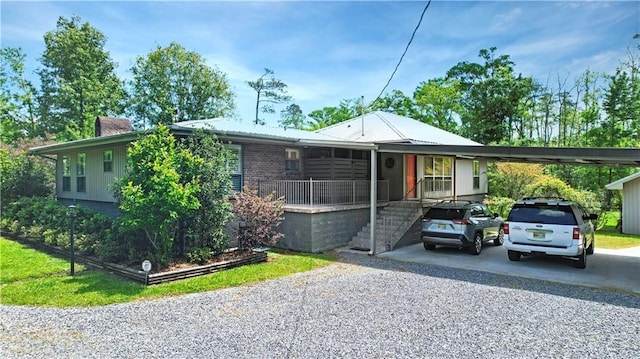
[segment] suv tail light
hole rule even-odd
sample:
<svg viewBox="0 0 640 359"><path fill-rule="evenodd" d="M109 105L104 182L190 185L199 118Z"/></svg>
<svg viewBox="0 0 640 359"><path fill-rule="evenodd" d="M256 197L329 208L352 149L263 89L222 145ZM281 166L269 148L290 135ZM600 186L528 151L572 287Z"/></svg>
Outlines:
<svg viewBox="0 0 640 359"><path fill-rule="evenodd" d="M580 240L580 229L578 227L574 227L573 230L573 237L572 235L573 240Z"/></svg>
<svg viewBox="0 0 640 359"><path fill-rule="evenodd" d="M508 233L509 235L509 226L508 222L505 222L503 226L503 234L507 235Z"/></svg>
<svg viewBox="0 0 640 359"><path fill-rule="evenodd" d="M467 225L471 223L466 219L452 219L451 221L456 224L460 224Z"/></svg>

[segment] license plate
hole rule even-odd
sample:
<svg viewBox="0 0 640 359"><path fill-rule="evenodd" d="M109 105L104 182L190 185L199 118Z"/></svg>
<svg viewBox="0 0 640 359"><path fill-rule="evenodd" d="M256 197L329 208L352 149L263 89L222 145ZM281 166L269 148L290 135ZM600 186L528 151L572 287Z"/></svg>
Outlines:
<svg viewBox="0 0 640 359"><path fill-rule="evenodd" d="M448 227L444 224L437 224L437 228L443 230L444 230Z"/></svg>
<svg viewBox="0 0 640 359"><path fill-rule="evenodd" d="M533 233L533 238L536 239L544 239L545 237L545 233L543 232L533 232L532 235Z"/></svg>

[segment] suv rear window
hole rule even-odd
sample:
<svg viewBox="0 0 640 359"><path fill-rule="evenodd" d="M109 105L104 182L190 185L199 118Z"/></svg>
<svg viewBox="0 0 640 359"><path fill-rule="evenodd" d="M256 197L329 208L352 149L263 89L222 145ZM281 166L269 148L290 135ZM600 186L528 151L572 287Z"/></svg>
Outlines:
<svg viewBox="0 0 640 359"><path fill-rule="evenodd" d="M454 208L430 208L424 216L428 218L439 219L444 219L448 220L455 219L463 219L466 211L466 209Z"/></svg>
<svg viewBox="0 0 640 359"><path fill-rule="evenodd" d="M576 220L570 206L550 205L543 205L517 204L512 208L507 221L516 222L522 222L565 225L576 225Z"/></svg>

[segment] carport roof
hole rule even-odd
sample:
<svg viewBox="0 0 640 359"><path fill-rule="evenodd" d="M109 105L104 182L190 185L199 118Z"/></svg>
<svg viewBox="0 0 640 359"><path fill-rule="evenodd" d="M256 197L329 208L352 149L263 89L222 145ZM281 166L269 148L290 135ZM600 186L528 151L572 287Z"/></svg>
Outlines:
<svg viewBox="0 0 640 359"><path fill-rule="evenodd" d="M459 158L482 159L493 161L556 164L640 167L640 148L599 148L533 147L489 146L428 145L409 144L378 144L379 150L383 152L393 152L456 156Z"/></svg>

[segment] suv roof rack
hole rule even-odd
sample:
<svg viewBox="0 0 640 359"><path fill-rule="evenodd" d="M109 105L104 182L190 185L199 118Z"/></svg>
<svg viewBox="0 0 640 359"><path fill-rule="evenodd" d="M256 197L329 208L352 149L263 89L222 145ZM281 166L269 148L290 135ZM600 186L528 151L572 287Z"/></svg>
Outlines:
<svg viewBox="0 0 640 359"><path fill-rule="evenodd" d="M438 204L447 203L455 203L462 202L470 204L477 204L482 203L478 201L466 200L443 200L439 202L438 203Z"/></svg>
<svg viewBox="0 0 640 359"><path fill-rule="evenodd" d="M537 196L535 197L525 197L520 200L524 201L528 201L541 199L539 200L554 200L568 202L568 200L564 198L555 196Z"/></svg>

